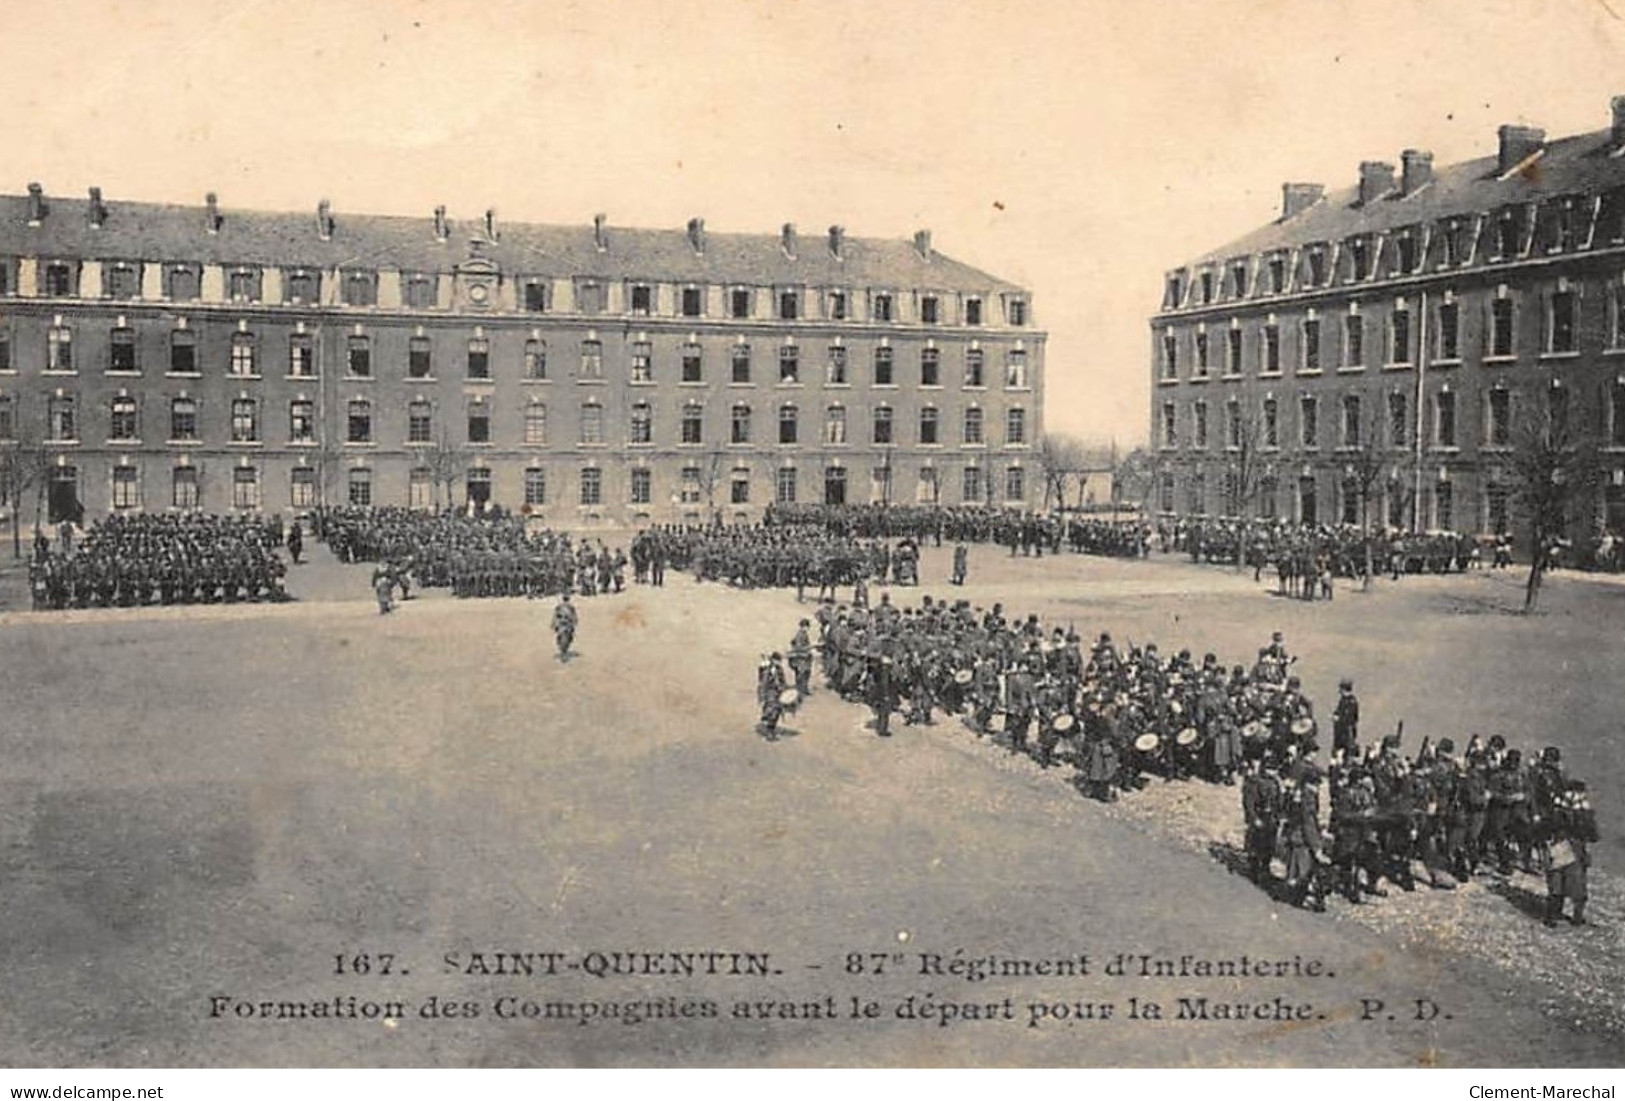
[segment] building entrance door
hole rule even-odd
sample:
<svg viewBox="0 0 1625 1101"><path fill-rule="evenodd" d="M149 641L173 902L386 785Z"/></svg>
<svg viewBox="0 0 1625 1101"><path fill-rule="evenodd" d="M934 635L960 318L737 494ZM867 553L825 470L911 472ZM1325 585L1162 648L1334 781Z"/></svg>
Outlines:
<svg viewBox="0 0 1625 1101"><path fill-rule="evenodd" d="M79 524L83 518L83 508L79 501L77 490L77 468L73 466L58 466L52 468L48 493L48 521L53 524L69 520Z"/></svg>
<svg viewBox="0 0 1625 1101"><path fill-rule="evenodd" d="M826 505L844 505L846 501L847 481L845 468L840 467L828 467L825 473L825 486L824 499Z"/></svg>
<svg viewBox="0 0 1625 1101"><path fill-rule="evenodd" d="M1317 500L1315 479L1311 476L1299 478L1299 518L1302 523L1312 525L1318 523L1317 514Z"/></svg>

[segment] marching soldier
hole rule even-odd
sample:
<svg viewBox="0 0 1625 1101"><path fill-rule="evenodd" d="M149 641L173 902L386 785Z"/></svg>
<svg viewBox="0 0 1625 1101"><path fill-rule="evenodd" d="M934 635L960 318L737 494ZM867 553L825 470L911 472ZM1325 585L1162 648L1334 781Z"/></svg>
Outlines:
<svg viewBox="0 0 1625 1101"><path fill-rule="evenodd" d="M559 660L568 661L578 622L577 609L571 604L570 593L567 589L562 593L553 613L552 628L555 636Z"/></svg>
<svg viewBox="0 0 1625 1101"><path fill-rule="evenodd" d="M780 664L782 657L781 653L775 652L763 658L758 668L757 691L761 712L758 730L768 741L776 741L778 737L778 724L783 712L781 697L786 687L784 670Z"/></svg>

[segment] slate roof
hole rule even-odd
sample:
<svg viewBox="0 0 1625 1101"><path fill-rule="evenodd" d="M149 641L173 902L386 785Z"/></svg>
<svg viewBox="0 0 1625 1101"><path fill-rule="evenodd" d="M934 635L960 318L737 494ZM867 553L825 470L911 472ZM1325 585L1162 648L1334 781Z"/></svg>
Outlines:
<svg viewBox="0 0 1625 1101"><path fill-rule="evenodd" d="M470 238L485 240L484 219L451 223L448 241L436 240L433 219L332 212L334 231L327 241L318 234L317 214L222 209L219 232L208 232L206 207L103 200L107 213L103 226L90 226L88 199L45 195L46 215L38 226L28 225L28 196L0 196L0 255L332 268L352 267L445 272L468 258ZM606 226L608 248L597 249L593 225L558 226L498 221L497 240L484 242L481 252L508 273L716 284L844 286L990 293L1022 289L935 251L926 259L910 240L844 237L842 260L831 255L826 234L799 234L795 258L785 255L779 234L704 233L704 253L694 250L685 229L661 230Z"/></svg>
<svg viewBox="0 0 1625 1101"><path fill-rule="evenodd" d="M1625 187L1625 156L1613 156L1618 148L1609 129L1548 141L1540 156L1502 180L1496 154L1435 169L1432 182L1409 196L1401 196L1398 187L1387 195L1362 206L1357 185L1332 193L1292 218L1278 219L1192 261L1186 266L1199 267L1246 255L1265 253L1310 243L1341 240L1352 235L1429 222L1456 216L1491 212L1503 206L1569 196L1592 196Z"/></svg>

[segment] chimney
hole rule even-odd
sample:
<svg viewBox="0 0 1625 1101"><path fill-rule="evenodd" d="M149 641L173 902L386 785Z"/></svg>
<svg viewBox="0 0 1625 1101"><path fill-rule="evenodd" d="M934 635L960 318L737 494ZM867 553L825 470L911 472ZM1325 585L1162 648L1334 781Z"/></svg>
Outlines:
<svg viewBox="0 0 1625 1101"><path fill-rule="evenodd" d="M317 226L320 239L324 240L330 240L334 232L335 222L331 215L331 204L324 198L319 201L317 211Z"/></svg>
<svg viewBox="0 0 1625 1101"><path fill-rule="evenodd" d="M1393 165L1385 162L1368 161L1360 163L1359 203L1366 206L1394 189Z"/></svg>
<svg viewBox="0 0 1625 1101"><path fill-rule="evenodd" d="M921 229L914 234L914 247L922 258L929 260L932 254L932 238L930 229Z"/></svg>
<svg viewBox="0 0 1625 1101"><path fill-rule="evenodd" d="M607 251L608 243L606 228L606 215L601 213L593 216L595 249L601 252Z"/></svg>
<svg viewBox="0 0 1625 1101"><path fill-rule="evenodd" d="M485 213L485 234L488 239L494 242L498 239L496 216L496 212L494 208L488 208Z"/></svg>
<svg viewBox="0 0 1625 1101"><path fill-rule="evenodd" d="M687 227L687 234L689 242L696 253L703 254L705 249L705 224L703 218L690 218Z"/></svg>
<svg viewBox="0 0 1625 1101"><path fill-rule="evenodd" d="M217 194L211 191L205 195L205 210L206 228L209 233L217 233L222 223L222 219L219 210Z"/></svg>
<svg viewBox="0 0 1625 1101"><path fill-rule="evenodd" d="M100 228L105 223L107 210L103 202L101 188L93 186L89 188L88 218L90 226Z"/></svg>
<svg viewBox="0 0 1625 1101"><path fill-rule="evenodd" d="M794 223L784 223L781 229L781 247L785 255L791 259L795 259L797 239L796 229Z"/></svg>
<svg viewBox="0 0 1625 1101"><path fill-rule="evenodd" d="M828 231L829 249L833 257L837 259L844 259L844 227L837 225L831 225Z"/></svg>
<svg viewBox="0 0 1625 1101"><path fill-rule="evenodd" d="M1498 130L1499 147L1498 160L1498 174L1505 175L1541 149L1545 141L1544 129L1518 125L1503 125Z"/></svg>
<svg viewBox="0 0 1625 1101"><path fill-rule="evenodd" d="M40 225L46 213L42 186L37 182L28 184L28 221L30 225Z"/></svg>
<svg viewBox="0 0 1625 1101"><path fill-rule="evenodd" d="M1611 101L1612 117L1612 144L1617 148L1625 147L1625 95L1613 96Z"/></svg>
<svg viewBox="0 0 1625 1101"><path fill-rule="evenodd" d="M433 216L434 234L437 241L444 242L449 238L449 228L446 215L447 208L443 205L437 205L434 209Z"/></svg>
<svg viewBox="0 0 1625 1101"><path fill-rule="evenodd" d="M1403 196L1411 196L1433 181L1432 152L1412 149L1402 151L1401 187Z"/></svg>
<svg viewBox="0 0 1625 1101"><path fill-rule="evenodd" d="M1282 220L1289 219L1318 202L1324 195L1324 185L1315 183L1299 183L1287 182L1282 185Z"/></svg>

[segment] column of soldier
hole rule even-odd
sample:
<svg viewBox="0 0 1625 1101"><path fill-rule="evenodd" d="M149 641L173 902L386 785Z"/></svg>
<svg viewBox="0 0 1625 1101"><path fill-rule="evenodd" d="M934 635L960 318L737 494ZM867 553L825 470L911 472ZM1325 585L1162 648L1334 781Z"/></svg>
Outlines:
<svg viewBox="0 0 1625 1101"><path fill-rule="evenodd" d="M457 597L548 596L569 592L588 596L625 590L627 553L583 537L578 541L563 532L529 526L523 518L498 510L472 516L463 511L432 513L396 507L365 508L345 507L319 510L313 518L313 530L342 562L378 562L373 581L398 584L404 597L411 586L449 588Z"/></svg>
<svg viewBox="0 0 1625 1101"><path fill-rule="evenodd" d="M864 539L819 528L742 525L662 526L642 530L631 544L635 580L661 584L665 567L692 571L698 581L720 581L738 588L796 587L801 597L812 587L821 595L833 595L837 585L866 586L867 580L877 578L903 584L917 584L920 546L913 538L904 536L895 546L880 539Z"/></svg>
<svg viewBox="0 0 1625 1101"><path fill-rule="evenodd" d="M55 548L43 532L37 533L29 574L34 610L287 600L284 579L286 566L276 551L282 537L280 518L190 514L112 514L93 523L75 540L66 530Z"/></svg>
<svg viewBox="0 0 1625 1101"><path fill-rule="evenodd" d="M1240 785L1245 828L1245 866L1256 883L1295 905L1320 911L1334 890L1354 903L1386 894L1385 882L1414 891L1418 864L1429 886L1444 890L1485 870L1508 876L1515 865L1548 875L1547 924L1555 924L1566 898L1573 900L1572 922L1584 924L1587 845L1598 837L1584 782L1564 776L1557 747L1547 747L1531 767L1498 734L1486 742L1474 734L1460 754L1451 738L1424 742L1413 758L1403 756L1398 733L1362 748L1358 735L1359 709L1351 681L1343 680L1333 718L1334 745L1328 770L1317 764L1319 724L1278 632L1251 668L1223 666L1211 652L1197 664L1187 649L1164 658L1153 642L1121 649L1104 633L1085 656L1076 630L1045 629L1036 615L1008 619L999 603L984 611L963 600L898 609L885 593L873 609L821 602L814 621L803 619L789 647L790 683L777 652L757 668L762 734L775 739L782 716L810 692L815 652L831 690L873 709L876 733L889 737L894 713L907 724L931 724L939 710L1046 768L1071 765L1079 791L1101 801L1145 787L1149 777ZM1323 823L1320 790L1330 781L1330 818ZM1284 877L1273 873L1276 858L1285 863Z"/></svg>

